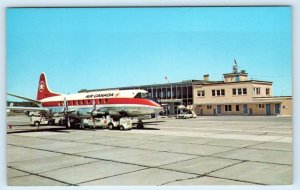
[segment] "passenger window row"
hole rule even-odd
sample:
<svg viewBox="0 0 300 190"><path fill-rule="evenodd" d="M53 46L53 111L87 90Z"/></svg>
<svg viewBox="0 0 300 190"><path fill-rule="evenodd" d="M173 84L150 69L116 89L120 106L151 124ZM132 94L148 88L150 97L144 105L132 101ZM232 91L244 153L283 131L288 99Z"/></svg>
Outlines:
<svg viewBox="0 0 300 190"><path fill-rule="evenodd" d="M99 99L91 100L93 99L83 100L73 100L67 101L67 103L69 106L84 105L93 105L93 101L95 101L95 104L107 104L109 102L107 98L105 99ZM64 105L64 101L61 101L60 104L61 106Z"/></svg>

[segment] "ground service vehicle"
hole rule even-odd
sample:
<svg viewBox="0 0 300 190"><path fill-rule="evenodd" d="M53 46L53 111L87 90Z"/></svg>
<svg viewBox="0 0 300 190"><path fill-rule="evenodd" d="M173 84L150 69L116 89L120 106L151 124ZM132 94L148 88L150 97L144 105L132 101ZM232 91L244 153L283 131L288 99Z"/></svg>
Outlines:
<svg viewBox="0 0 300 190"><path fill-rule="evenodd" d="M42 125L50 125L54 124L55 120L53 119L46 118L44 117L36 116L32 116L31 118L30 116L30 121L31 125L37 126Z"/></svg>
<svg viewBox="0 0 300 190"><path fill-rule="evenodd" d="M38 111L28 111L27 114L29 117L36 116L40 116L40 112Z"/></svg>
<svg viewBox="0 0 300 190"><path fill-rule="evenodd" d="M84 124L84 126L93 127L95 122L95 127L106 128L107 128L110 130L115 129L113 128L118 128L121 130L128 130L132 129L132 119L128 118L121 118L117 120L112 118L108 116L106 118L102 117L104 118L85 119L83 120Z"/></svg>

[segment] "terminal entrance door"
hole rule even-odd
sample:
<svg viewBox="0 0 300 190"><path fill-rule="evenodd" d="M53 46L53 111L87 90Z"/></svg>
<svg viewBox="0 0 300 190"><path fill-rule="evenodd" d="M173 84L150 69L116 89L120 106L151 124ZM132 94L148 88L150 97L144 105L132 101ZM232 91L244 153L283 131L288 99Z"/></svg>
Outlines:
<svg viewBox="0 0 300 190"><path fill-rule="evenodd" d="M248 109L247 104L243 104L243 110L244 114L248 114Z"/></svg>
<svg viewBox="0 0 300 190"><path fill-rule="evenodd" d="M275 112L276 116L278 114L280 114L280 104L275 104Z"/></svg>
<svg viewBox="0 0 300 190"><path fill-rule="evenodd" d="M217 105L217 115L221 115L221 105Z"/></svg>
<svg viewBox="0 0 300 190"><path fill-rule="evenodd" d="M266 104L266 115L271 115L271 113L270 104Z"/></svg>

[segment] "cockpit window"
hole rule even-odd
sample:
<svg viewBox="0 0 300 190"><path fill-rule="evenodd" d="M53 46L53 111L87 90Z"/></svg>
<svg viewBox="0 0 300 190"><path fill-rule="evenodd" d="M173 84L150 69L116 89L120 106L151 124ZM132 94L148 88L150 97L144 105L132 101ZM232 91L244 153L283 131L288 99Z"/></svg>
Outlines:
<svg viewBox="0 0 300 190"><path fill-rule="evenodd" d="M135 98L141 98L141 93L137 93L134 97Z"/></svg>
<svg viewBox="0 0 300 190"><path fill-rule="evenodd" d="M139 94L138 92L134 98L144 98L148 97L148 93L143 93L139 92Z"/></svg>

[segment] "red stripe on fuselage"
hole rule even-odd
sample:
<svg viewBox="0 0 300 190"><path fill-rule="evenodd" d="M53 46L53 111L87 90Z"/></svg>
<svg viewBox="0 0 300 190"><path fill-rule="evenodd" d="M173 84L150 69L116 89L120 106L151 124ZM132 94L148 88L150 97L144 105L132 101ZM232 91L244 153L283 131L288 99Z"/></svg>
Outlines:
<svg viewBox="0 0 300 190"><path fill-rule="evenodd" d="M119 104L134 104L152 106L158 107L161 106L151 100L140 98L109 98L105 99L96 99L95 100L96 105L100 105ZM93 105L93 101L94 99L82 99L80 100L67 100L69 106L76 106ZM44 107L50 107L63 106L63 101L52 101L50 102L43 102L42 105Z"/></svg>

